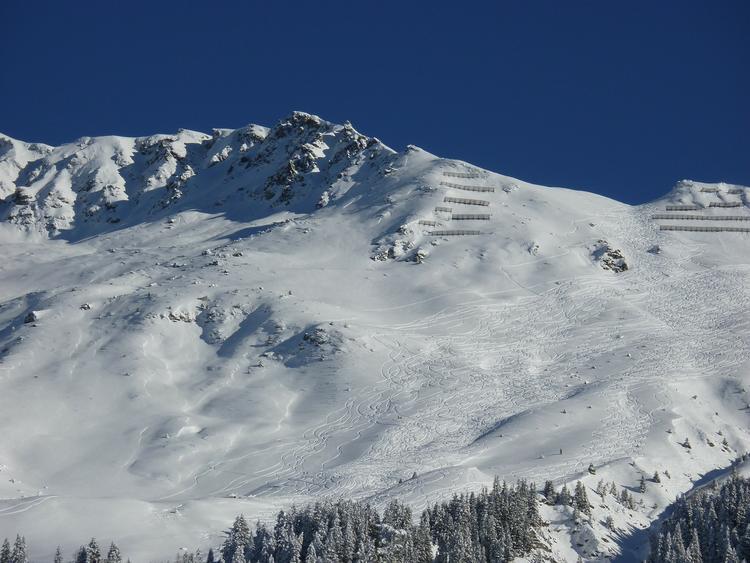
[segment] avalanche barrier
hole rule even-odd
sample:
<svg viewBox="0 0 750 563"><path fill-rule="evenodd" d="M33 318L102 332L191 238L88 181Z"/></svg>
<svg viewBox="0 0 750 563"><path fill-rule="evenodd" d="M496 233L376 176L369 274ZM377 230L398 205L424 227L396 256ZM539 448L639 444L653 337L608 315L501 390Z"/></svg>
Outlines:
<svg viewBox="0 0 750 563"><path fill-rule="evenodd" d="M453 214L451 218L453 220L490 220L490 214Z"/></svg>
<svg viewBox="0 0 750 563"><path fill-rule="evenodd" d="M444 186L466 191L481 192L495 192L495 187L479 186L471 186L467 185L457 184L450 182L441 181L440 184Z"/></svg>
<svg viewBox="0 0 750 563"><path fill-rule="evenodd" d="M472 199L467 198L449 197L445 197L443 201L447 203L455 203L467 205L488 206L490 205L490 202L486 200Z"/></svg>
<svg viewBox="0 0 750 563"><path fill-rule="evenodd" d="M665 207L666 211L687 211L700 210L704 208L699 205L668 205Z"/></svg>
<svg viewBox="0 0 750 563"><path fill-rule="evenodd" d="M750 228L744 227L723 227L725 226L717 227L688 226L678 225L661 225L659 230L670 231L684 231L707 232L750 232Z"/></svg>
<svg viewBox="0 0 750 563"><path fill-rule="evenodd" d="M713 216L709 215L686 215L664 214L656 214L651 216L653 220L695 220L718 221L750 221L750 215L717 215Z"/></svg>
<svg viewBox="0 0 750 563"><path fill-rule="evenodd" d="M437 230L435 231L430 231L429 234L433 236L450 236L473 235L481 235L483 232L476 230Z"/></svg>
<svg viewBox="0 0 750 563"><path fill-rule="evenodd" d="M453 172L443 171L443 175L447 177L451 177L469 179L476 179L482 176L478 173L467 173Z"/></svg>

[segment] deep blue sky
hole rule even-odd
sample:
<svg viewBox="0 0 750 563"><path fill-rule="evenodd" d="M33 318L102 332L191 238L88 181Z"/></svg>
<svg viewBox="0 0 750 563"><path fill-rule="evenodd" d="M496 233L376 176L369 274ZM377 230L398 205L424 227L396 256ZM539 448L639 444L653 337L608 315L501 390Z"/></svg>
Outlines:
<svg viewBox="0 0 750 563"><path fill-rule="evenodd" d="M58 144L85 135L138 135L174 131L180 127L208 131L213 127L237 127L252 122L269 125L296 108L339 122L348 119L361 131L399 149L411 142L441 156L461 158L490 169L538 183L586 189L630 202L641 202L664 193L680 178L750 184L750 1L712 1L465 1L449 3L408 1L244 1L56 1L2 0L0 4L0 131L20 139Z"/></svg>

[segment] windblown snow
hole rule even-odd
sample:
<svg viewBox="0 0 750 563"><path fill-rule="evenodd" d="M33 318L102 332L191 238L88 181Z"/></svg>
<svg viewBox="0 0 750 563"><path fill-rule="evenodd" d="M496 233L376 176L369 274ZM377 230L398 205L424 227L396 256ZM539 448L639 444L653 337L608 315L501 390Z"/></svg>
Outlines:
<svg viewBox="0 0 750 563"><path fill-rule="evenodd" d="M136 138L84 138L58 148L0 137L0 537L24 532L38 557L50 559L57 543L71 550L92 536L115 541L135 561L172 557L176 548L216 546L236 513L263 519L283 507L323 497L368 499L378 505L395 496L419 508L455 492L490 484L493 477L593 484L600 478L636 489L640 477L667 470L672 477L650 487L638 509L620 518L623 528L645 526L681 491L749 449L750 315L750 187L682 181L664 199L634 207L583 191L541 187L409 147L400 153L354 130L297 111L271 129L258 126ZM617 552L616 537L600 527L586 539L552 521L549 544L559 559L607 557Z"/></svg>

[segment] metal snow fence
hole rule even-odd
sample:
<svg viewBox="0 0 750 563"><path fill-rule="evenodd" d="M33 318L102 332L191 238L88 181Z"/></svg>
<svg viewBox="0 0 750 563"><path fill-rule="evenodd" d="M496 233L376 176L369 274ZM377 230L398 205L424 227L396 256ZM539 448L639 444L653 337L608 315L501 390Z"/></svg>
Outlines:
<svg viewBox="0 0 750 563"><path fill-rule="evenodd" d="M452 208L448 207L444 207L439 206L435 207L435 212L439 212L452 213Z"/></svg>
<svg viewBox="0 0 750 563"><path fill-rule="evenodd" d="M431 232L428 234L435 236L454 236L475 235L479 235L484 234L480 231L476 230L436 230Z"/></svg>
<svg viewBox="0 0 750 563"><path fill-rule="evenodd" d="M651 216L653 220L689 220L712 221L750 221L750 215L717 215L713 216L709 215L686 215L664 214L656 214Z"/></svg>
<svg viewBox="0 0 750 563"><path fill-rule="evenodd" d="M659 230L670 231L683 231L706 232L746 232L750 233L750 228L744 227L727 227L723 226L719 227L686 226L680 225L661 225Z"/></svg>
<svg viewBox="0 0 750 563"><path fill-rule="evenodd" d="M473 179L483 177L478 173L467 173L455 172L443 171L443 175L447 177L452 177L469 179Z"/></svg>
<svg viewBox="0 0 750 563"><path fill-rule="evenodd" d="M437 226L441 225L436 221L432 220L419 220L418 224L421 225L433 226Z"/></svg>
<svg viewBox="0 0 750 563"><path fill-rule="evenodd" d="M701 192L708 193L718 193L720 189L713 187L710 188L704 187L700 189Z"/></svg>
<svg viewBox="0 0 750 563"><path fill-rule="evenodd" d="M668 211L686 211L699 210L704 208L699 205L667 205L665 209Z"/></svg>
<svg viewBox="0 0 750 563"><path fill-rule="evenodd" d="M467 205L488 206L490 205L490 202L486 200L472 199L467 198L449 197L445 197L443 202L450 203L455 203Z"/></svg>
<svg viewBox="0 0 750 563"><path fill-rule="evenodd" d="M708 207L725 208L734 208L739 207L743 204L740 202L711 202Z"/></svg>
<svg viewBox="0 0 750 563"><path fill-rule="evenodd" d="M490 220L490 214L453 214L451 218L453 220Z"/></svg>
<svg viewBox="0 0 750 563"><path fill-rule="evenodd" d="M477 192L495 192L495 187L479 186L472 186L457 184L451 182L441 181L440 184L445 186L461 190Z"/></svg>

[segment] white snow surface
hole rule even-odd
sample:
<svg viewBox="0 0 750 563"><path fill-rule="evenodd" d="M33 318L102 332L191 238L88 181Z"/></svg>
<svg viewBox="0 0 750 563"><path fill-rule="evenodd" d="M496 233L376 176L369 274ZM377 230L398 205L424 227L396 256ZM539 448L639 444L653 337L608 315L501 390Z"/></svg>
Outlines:
<svg viewBox="0 0 750 563"><path fill-rule="evenodd" d="M605 559L619 551L599 520L613 513L621 530L647 526L679 493L749 449L750 309L750 232L660 232L659 224L714 225L710 221L652 220L669 205L698 205L696 213L750 217L750 188L682 181L664 199L634 207L587 192L537 186L411 147L400 153L354 130L297 111L271 129L259 126L136 138L85 138L58 148L0 137L0 537L26 534L34 560L48 560L59 543L68 554L93 535L105 544L114 539L134 562L171 558L177 549L216 546L235 514L266 519L279 509L324 497L365 499L380 505L395 496L421 510L427 503L501 479L564 482L614 480L643 502L631 513L612 501L595 502L594 523L582 532L562 509L547 509L551 553L558 560ZM638 494L638 479L666 469L672 476ZM480 230L479 236L431 236L431 231ZM444 202L444 197L482 199L489 205ZM708 208L710 202L739 202L739 208ZM457 219L459 214L490 214L489 220ZM479 193L454 186L494 188ZM749 227L740 220L720 223Z"/></svg>

